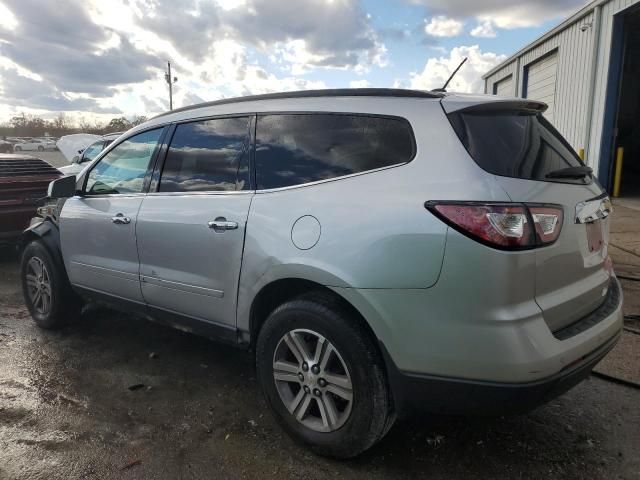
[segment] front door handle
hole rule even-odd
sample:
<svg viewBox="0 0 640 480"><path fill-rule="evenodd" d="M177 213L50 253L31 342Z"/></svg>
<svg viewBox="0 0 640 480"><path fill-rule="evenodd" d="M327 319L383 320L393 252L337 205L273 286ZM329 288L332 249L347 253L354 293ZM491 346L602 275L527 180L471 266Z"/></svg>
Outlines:
<svg viewBox="0 0 640 480"><path fill-rule="evenodd" d="M131 220L129 217L125 217L122 213L119 213L115 216L111 218L112 223L117 224L130 224Z"/></svg>
<svg viewBox="0 0 640 480"><path fill-rule="evenodd" d="M227 230L234 230L238 228L238 223L231 221L227 221L225 217L218 217L213 221L208 222L208 227L219 233L223 232Z"/></svg>

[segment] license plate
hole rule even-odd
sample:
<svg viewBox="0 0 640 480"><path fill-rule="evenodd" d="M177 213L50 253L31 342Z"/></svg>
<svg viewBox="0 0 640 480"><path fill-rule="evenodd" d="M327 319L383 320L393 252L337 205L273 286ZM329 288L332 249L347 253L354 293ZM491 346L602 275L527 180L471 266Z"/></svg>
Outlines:
<svg viewBox="0 0 640 480"><path fill-rule="evenodd" d="M600 220L596 220L596 221L585 224L586 228L587 235L588 247L590 252L598 252L603 249L604 240L603 238L602 223Z"/></svg>

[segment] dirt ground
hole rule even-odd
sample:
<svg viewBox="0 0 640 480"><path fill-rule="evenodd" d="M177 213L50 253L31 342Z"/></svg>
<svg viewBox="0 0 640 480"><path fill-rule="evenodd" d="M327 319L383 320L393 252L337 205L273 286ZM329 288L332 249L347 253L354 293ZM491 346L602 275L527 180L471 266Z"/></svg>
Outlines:
<svg viewBox="0 0 640 480"><path fill-rule="evenodd" d="M0 251L0 479L172 479L185 478L258 479L319 478L370 479L420 478L439 479L522 479L529 478L596 479L640 479L640 390L592 377L558 399L526 415L502 418L473 418L422 416L398 423L381 443L356 460L341 462L320 458L293 443L273 421L258 390L251 355L198 337L104 309L92 308L79 322L59 332L41 331L33 325L23 304L19 286L17 255L6 249ZM637 284L625 281L628 308L638 307ZM633 266L634 259L627 256L627 264Z"/></svg>

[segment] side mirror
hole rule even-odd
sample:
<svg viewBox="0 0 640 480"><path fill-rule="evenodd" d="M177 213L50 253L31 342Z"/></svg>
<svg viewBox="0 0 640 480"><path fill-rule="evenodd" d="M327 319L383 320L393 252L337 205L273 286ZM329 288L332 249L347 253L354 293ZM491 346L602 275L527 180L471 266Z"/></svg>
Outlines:
<svg viewBox="0 0 640 480"><path fill-rule="evenodd" d="M63 177L59 179L53 181L49 184L47 193L49 198L68 198L73 197L76 193L76 178L73 174L72 176Z"/></svg>

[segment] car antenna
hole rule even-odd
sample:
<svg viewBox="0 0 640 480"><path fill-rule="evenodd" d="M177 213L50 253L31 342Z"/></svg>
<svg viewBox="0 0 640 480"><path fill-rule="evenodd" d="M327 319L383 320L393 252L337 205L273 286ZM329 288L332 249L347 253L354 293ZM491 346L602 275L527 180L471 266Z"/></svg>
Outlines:
<svg viewBox="0 0 640 480"><path fill-rule="evenodd" d="M468 59L468 57L465 57L447 80L443 86L443 87L431 90L434 92L446 92L446 89L450 82L454 77L463 65Z"/></svg>

